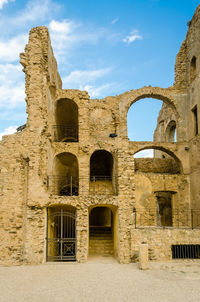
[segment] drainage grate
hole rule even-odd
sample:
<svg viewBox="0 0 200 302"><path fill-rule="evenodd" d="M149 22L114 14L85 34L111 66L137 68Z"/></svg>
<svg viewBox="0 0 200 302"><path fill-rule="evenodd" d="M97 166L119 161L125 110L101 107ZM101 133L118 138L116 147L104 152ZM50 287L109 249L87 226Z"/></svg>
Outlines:
<svg viewBox="0 0 200 302"><path fill-rule="evenodd" d="M172 259L200 259L200 245L198 244L191 244L187 245L173 245L171 246L172 252Z"/></svg>

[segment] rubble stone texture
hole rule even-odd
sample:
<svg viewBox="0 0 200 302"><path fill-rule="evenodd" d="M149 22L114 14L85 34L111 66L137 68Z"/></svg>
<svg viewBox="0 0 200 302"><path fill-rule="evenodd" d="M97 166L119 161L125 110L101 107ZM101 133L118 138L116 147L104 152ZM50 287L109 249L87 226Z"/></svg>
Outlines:
<svg viewBox="0 0 200 302"><path fill-rule="evenodd" d="M176 58L175 71L175 84L171 87L165 88L146 86L140 89L129 91L117 96L91 100L86 91L63 89L53 52L47 27L36 27L31 30L25 52L20 55L26 82L25 87L28 119L25 128L15 134L3 137L0 148L0 264L8 265L45 263L48 255L46 240L49 236L54 239L56 229L55 222L47 219L47 212L51 214L56 209L67 209L75 216L76 260L80 262L87 261L89 253L89 231L91 226L89 220L93 208L98 207L105 210L106 219L98 227L112 227L113 245L114 255L120 263L128 263L137 257L141 242L148 242L150 259L157 260L168 260L172 258L171 251L171 244L200 244L200 232L198 228L192 230L192 222L194 228L199 226L200 214L194 222L188 213L200 210L200 119L199 115L200 101L199 95L200 79L200 6L198 6L189 26L187 35ZM127 134L127 112L132 104L146 97L155 98L164 102L159 115L153 142L138 142L129 140ZM155 148L155 157L151 159L134 159L134 154L141 150ZM176 213L182 213L181 218L177 217ZM173 140L176 130L176 141ZM65 179L71 180L70 185ZM102 215L96 216L96 221Z"/></svg>

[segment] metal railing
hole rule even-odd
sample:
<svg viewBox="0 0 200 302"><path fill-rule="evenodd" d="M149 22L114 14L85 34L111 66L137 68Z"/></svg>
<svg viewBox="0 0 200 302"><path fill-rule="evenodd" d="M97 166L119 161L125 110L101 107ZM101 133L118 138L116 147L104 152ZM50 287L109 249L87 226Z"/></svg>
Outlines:
<svg viewBox="0 0 200 302"><path fill-rule="evenodd" d="M190 209L186 210L176 209L167 209L166 214L161 215L159 214L157 209L156 208L153 208L149 209L134 209L134 222L135 228L154 227L160 227L164 228L168 227L179 228L192 228L190 229L200 228L200 210Z"/></svg>
<svg viewBox="0 0 200 302"><path fill-rule="evenodd" d="M93 176L88 179L89 178L81 178L70 176L69 177L63 176L51 175L47 177L47 187L50 193L54 195L65 196L77 196L82 194L95 195L117 195L117 190L116 179L115 177L101 176Z"/></svg>
<svg viewBox="0 0 200 302"><path fill-rule="evenodd" d="M54 125L53 128L53 137L54 141L61 142L59 141L66 142L78 142L78 126L70 125Z"/></svg>

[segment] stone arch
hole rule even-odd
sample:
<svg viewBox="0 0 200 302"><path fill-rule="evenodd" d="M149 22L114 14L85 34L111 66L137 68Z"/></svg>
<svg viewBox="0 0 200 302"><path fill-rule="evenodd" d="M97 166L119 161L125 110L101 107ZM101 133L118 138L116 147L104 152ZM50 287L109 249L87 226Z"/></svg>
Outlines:
<svg viewBox="0 0 200 302"><path fill-rule="evenodd" d="M140 147L136 150L134 150L133 156L137 153L141 151L151 149L156 150L160 150L158 151L164 152L173 158L178 164L180 168L180 173L183 173L183 166L181 161L177 155L172 151L162 146L156 146L152 144L153 145L143 146L145 147Z"/></svg>
<svg viewBox="0 0 200 302"><path fill-rule="evenodd" d="M176 104L172 97L170 92L163 88L153 87L143 87L143 88L135 90L132 94L132 95L128 97L128 101L126 103L126 114L127 114L129 109L131 106L131 105L140 100L146 98L150 98L157 99L162 101L171 107L174 111L176 115L177 116L178 116L178 112L176 106Z"/></svg>
<svg viewBox="0 0 200 302"><path fill-rule="evenodd" d="M144 87L140 89L135 90L125 94L121 95L121 99L119 103L120 111L121 111L122 125L122 131L126 138L127 136L127 116L129 108L136 102L142 99L149 98L157 99L158 100L162 101L172 108L173 111L175 115L175 118L177 123L177 127L178 129L179 119L179 115L176 102L174 100L172 95L173 91L168 89L156 87L150 87L152 86L147 87Z"/></svg>

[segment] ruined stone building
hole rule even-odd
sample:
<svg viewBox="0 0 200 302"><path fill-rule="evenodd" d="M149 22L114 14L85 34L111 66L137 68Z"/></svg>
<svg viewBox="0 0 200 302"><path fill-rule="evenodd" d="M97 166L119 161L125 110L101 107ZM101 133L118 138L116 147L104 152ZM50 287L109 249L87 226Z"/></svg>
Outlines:
<svg viewBox="0 0 200 302"><path fill-rule="evenodd" d="M175 81L173 87L163 88L146 86L140 89L129 91L117 96L91 100L86 91L63 89L51 45L48 29L44 26L31 29L25 52L20 55L26 82L25 86L28 118L25 128L12 135L4 136L0 144L0 264L40 263L55 261L76 260L80 262L87 261L89 254L113 255L121 263L127 263L137 258L139 244L148 242L150 259L159 260L169 260L176 257L174 248L188 246L194 251L192 258L198 258L200 241L200 71L200 5L189 25L187 35L176 58L175 71ZM127 134L127 113L131 105L142 98L155 98L164 102L159 115L153 142L129 141ZM134 154L148 148L154 149L154 158L134 158Z"/></svg>

